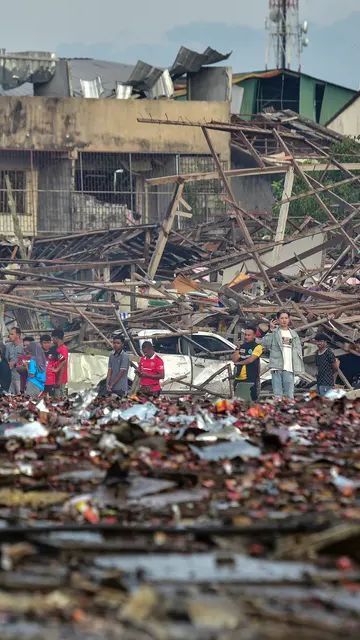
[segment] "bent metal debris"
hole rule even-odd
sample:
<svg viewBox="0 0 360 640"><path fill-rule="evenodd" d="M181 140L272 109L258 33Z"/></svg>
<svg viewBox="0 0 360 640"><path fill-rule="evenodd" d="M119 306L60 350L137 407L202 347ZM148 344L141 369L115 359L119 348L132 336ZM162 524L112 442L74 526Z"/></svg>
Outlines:
<svg viewBox="0 0 360 640"><path fill-rule="evenodd" d="M20 235L12 241L3 239L0 247L1 299L5 327L15 321L28 335L36 335L53 324L65 326L70 350L90 353L108 350L111 333L125 330L135 356L138 350L130 338L143 328L176 333L202 330L219 332L234 344L246 322L262 324L282 305L291 309L294 327L304 340L311 340L317 330L325 331L338 356L351 354L359 359L359 199L359 144L354 142L350 157L336 151L336 146L344 141L343 137L290 111L263 113L251 122L234 117L232 123L171 121L140 118L151 127L199 127L202 131L213 159L213 171L161 176L147 181L149 187L173 185L173 195L161 225L134 225L115 229L36 238L29 245ZM277 180L277 194L272 211L249 211L242 206L234 190L233 179L265 181ZM218 180L218 198L223 210L216 219L196 224L196 213L191 204L191 186L200 181L205 182ZM218 160L211 138L213 131L230 131L232 147L251 160L252 168L226 169ZM290 215L292 204L302 202L309 206L309 213L299 221ZM340 382L350 389L355 384L344 371ZM8 202L14 204L11 183L7 181ZM307 381L314 379L309 369ZM190 227L186 223L187 217L192 218ZM190 391L197 388L190 383Z"/></svg>

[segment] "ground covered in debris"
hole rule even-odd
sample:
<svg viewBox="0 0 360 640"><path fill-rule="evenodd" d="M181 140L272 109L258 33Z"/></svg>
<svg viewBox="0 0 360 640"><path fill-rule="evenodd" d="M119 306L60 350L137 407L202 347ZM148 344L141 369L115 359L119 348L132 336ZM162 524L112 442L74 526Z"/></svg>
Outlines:
<svg viewBox="0 0 360 640"><path fill-rule="evenodd" d="M96 638L222 640L276 638L338 638L339 632L354 640L360 633L360 500L359 402L342 398L334 402L308 396L294 405L271 402L249 407L230 401L209 402L186 398L148 402L97 399L91 391L58 404L36 404L7 397L0 400L0 534L1 538L0 613L1 638L35 639Z"/></svg>

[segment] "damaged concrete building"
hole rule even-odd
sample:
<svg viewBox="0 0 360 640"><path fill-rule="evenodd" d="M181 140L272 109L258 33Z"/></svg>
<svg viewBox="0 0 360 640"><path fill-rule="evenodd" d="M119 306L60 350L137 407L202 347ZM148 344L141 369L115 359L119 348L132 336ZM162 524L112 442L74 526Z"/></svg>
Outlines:
<svg viewBox="0 0 360 640"><path fill-rule="evenodd" d="M134 66L88 60L62 60L51 54L28 53L12 54L3 52L0 58L0 179L0 233L7 236L14 234L14 224L18 226L24 236L118 227L128 224L158 222L162 220L172 194L168 187L147 188L146 179L171 174L213 170L214 164L200 129L149 127L137 121L142 117L188 121L212 121L229 122L229 101L172 100L175 78L227 57L211 50L199 55L182 48L170 70L157 69L141 62ZM197 216L197 221L206 220L223 211L225 206L219 195L219 184L215 181L190 187L186 197L193 211L183 212L183 216ZM230 164L230 133L217 131L214 137L215 148L225 168Z"/></svg>

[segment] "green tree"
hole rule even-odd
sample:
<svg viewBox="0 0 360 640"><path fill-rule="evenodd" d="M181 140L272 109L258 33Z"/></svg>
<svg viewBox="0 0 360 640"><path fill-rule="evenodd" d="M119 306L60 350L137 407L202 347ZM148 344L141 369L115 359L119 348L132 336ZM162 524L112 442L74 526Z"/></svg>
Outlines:
<svg viewBox="0 0 360 640"><path fill-rule="evenodd" d="M289 219L299 224L305 217L310 216L320 222L326 222L328 219L314 195L291 201L289 209ZM337 161L341 163L360 163L360 143L350 138L346 138L337 142L330 147L329 152L332 161ZM334 187L333 192L347 202L353 204L360 204L360 181ZM309 175L324 185L330 185L348 178L347 173L339 168L339 172L332 170L313 172ZM348 207L342 205L328 192L320 192L320 196L324 203L328 206L339 221L348 215L349 211ZM272 183L273 192L277 202L273 208L274 217L278 217L280 207L278 203L282 198L284 178ZM295 175L292 196L303 194L310 190L303 178ZM350 172L360 178L360 170ZM301 166L306 170L306 163ZM323 163L326 164L326 158Z"/></svg>

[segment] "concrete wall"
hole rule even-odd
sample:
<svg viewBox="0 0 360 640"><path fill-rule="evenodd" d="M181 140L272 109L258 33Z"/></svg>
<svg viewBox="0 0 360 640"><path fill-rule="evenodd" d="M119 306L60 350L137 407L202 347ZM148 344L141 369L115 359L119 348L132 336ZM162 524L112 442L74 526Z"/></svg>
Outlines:
<svg viewBox="0 0 360 640"><path fill-rule="evenodd" d="M250 212L267 212L271 213L275 200L272 188L272 182L279 177L274 175L272 176L258 176L238 177L232 178L231 182L233 190L237 200L241 207ZM257 166L256 161L247 153L233 146L231 156L232 168L252 168Z"/></svg>
<svg viewBox="0 0 360 640"><path fill-rule="evenodd" d="M273 195L271 184L276 177L268 176L251 176L247 177L234 177L231 181L233 191L237 200L241 207L250 212L266 212L271 214L275 199Z"/></svg>
<svg viewBox="0 0 360 640"><path fill-rule="evenodd" d="M360 135L360 94L355 101L351 104L341 113L336 117L328 124L328 128L339 133L343 135L354 137Z"/></svg>
<svg viewBox="0 0 360 640"><path fill-rule="evenodd" d="M193 100L227 101L231 101L232 77L232 71L231 67L205 67L193 74L189 74L187 82L188 100L195 101Z"/></svg>
<svg viewBox="0 0 360 640"><path fill-rule="evenodd" d="M150 117L154 119L185 120L200 122L215 120L223 122L229 122L229 102L191 102L167 100L114 100L66 98L31 97L15 97L1 96L0 101L0 148L48 150L59 150L77 148L86 151L112 152L165 153L203 154L209 153L207 144L199 127L176 126L138 123L137 117ZM229 160L230 136L227 132L215 132L210 133L216 150L223 160Z"/></svg>
<svg viewBox="0 0 360 640"><path fill-rule="evenodd" d="M286 243L281 247L279 253L278 264L286 260L302 253L311 248L319 247L325 242L326 236L323 232L318 232L313 235ZM224 269L222 280L222 284L227 284L240 273L258 272L257 263L253 260L249 260L240 264ZM303 263L307 269L319 269L323 266L324 253L323 249L321 249L309 257L303 259ZM298 262L280 271L285 275L294 277L298 276L303 267ZM261 260L266 267L274 266L272 258L273 251L271 250L261 255Z"/></svg>

